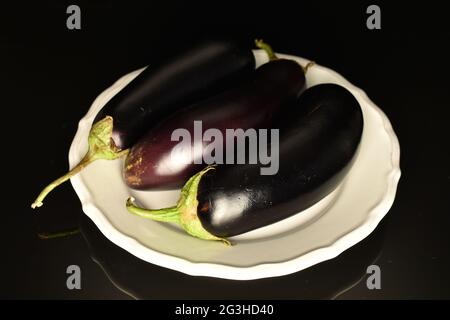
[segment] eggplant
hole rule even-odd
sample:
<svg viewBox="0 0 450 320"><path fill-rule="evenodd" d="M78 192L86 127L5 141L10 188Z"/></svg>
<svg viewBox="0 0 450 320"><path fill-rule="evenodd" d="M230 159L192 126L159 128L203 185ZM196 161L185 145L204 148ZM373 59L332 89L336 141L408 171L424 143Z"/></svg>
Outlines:
<svg viewBox="0 0 450 320"><path fill-rule="evenodd" d="M137 206L130 197L127 202L127 207L130 212L150 219L179 223L190 235L209 240L221 240L228 243L227 238L269 225L298 213L318 202L335 189L349 171L356 156L363 130L363 117L359 103L349 91L337 84L322 84L307 89L296 102L294 108L289 108L284 121L278 123L280 130L279 155L279 171L274 175L260 175L260 164L226 165L210 166L191 177L182 189L180 200L176 206L170 208L155 210L144 209Z"/></svg>
<svg viewBox="0 0 450 320"><path fill-rule="evenodd" d="M79 172L89 164L98 159L116 159L128 153L130 147L148 130L175 111L193 103L217 94L222 91L251 76L255 68L255 59L251 49L244 46L238 42L225 39L204 40L182 52L176 54L166 53L161 61L151 61L151 66L143 71L124 88L109 101L97 115L88 137L89 149L87 153L77 166L63 176L49 184L38 196L32 205L32 209L42 206L42 202L49 192ZM261 40L255 40L256 45L267 52L269 58L275 57L270 47Z"/></svg>
<svg viewBox="0 0 450 320"><path fill-rule="evenodd" d="M132 147L125 161L124 168L124 179L130 188L145 190L162 190L180 188L194 174L207 166L202 160L205 153L209 151L207 147L209 142L202 141L202 148L200 152L193 151L195 141L188 142L189 147L175 150L180 142L170 139L173 133L180 128L188 131L190 136L196 135L194 121L201 121L203 131L210 129L219 130L224 138L228 129L254 129L270 127L276 115L282 112L284 106L291 106L305 88L305 75L302 67L293 60L279 59L271 61L257 69L249 81L236 88L231 89L216 96L193 105L176 113L148 132ZM223 147L228 143L225 137Z"/></svg>

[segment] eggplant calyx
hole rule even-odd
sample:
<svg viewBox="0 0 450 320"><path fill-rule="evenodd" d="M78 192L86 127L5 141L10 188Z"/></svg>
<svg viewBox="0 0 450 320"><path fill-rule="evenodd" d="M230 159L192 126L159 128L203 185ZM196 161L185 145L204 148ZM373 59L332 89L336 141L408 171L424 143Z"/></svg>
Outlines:
<svg viewBox="0 0 450 320"><path fill-rule="evenodd" d="M279 59L274 52L271 46L263 41L262 39L255 39L255 43L256 47L263 50L267 53L269 60L270 61L277 60Z"/></svg>
<svg viewBox="0 0 450 320"><path fill-rule="evenodd" d="M210 233L205 229L203 227L197 214L198 200L197 201L198 186L203 175L207 172L214 169L214 166L208 166L190 178L181 190L181 196L177 205L180 211L180 223L187 232L193 236L207 240L216 240L221 241L225 244L232 245L227 239L218 237Z"/></svg>
<svg viewBox="0 0 450 320"><path fill-rule="evenodd" d="M42 206L44 198L55 188L69 179L84 169L89 164L99 159L111 160L119 158L128 153L129 149L122 150L116 146L112 138L113 124L113 119L111 116L107 116L94 124L91 129L88 138L88 143L89 147L88 151L82 160L72 169L66 174L55 180L43 189L31 206L33 209Z"/></svg>
<svg viewBox="0 0 450 320"><path fill-rule="evenodd" d="M198 201L197 199L198 185L203 175L210 170L214 169L213 165L208 167L197 173L188 180L182 189L180 198L176 206L167 208L154 210L141 208L135 205L133 198L128 198L126 205L127 209L129 212L142 217L158 221L167 222L173 222L178 224L190 235L201 239L221 241L227 245L232 245L227 239L218 237L208 232L202 225L197 213Z"/></svg>

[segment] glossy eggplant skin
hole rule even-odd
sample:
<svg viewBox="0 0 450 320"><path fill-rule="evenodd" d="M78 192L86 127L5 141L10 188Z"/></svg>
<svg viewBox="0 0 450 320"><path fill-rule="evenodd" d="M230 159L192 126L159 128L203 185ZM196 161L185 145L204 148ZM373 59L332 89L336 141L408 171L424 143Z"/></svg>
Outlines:
<svg viewBox="0 0 450 320"><path fill-rule="evenodd" d="M194 136L194 121L202 121L203 132L210 128L219 129L225 138L225 129L232 129L265 128L270 127L276 114L282 112L285 106L291 106L303 90L305 86L305 76L302 68L297 62L281 59L269 62L256 70L252 78L247 82L238 87L196 104L175 114L147 133L133 146L125 161L124 172L124 179L130 188L145 190L163 190L179 188L195 173L204 168L207 164L194 164L194 159L192 155L187 153L181 153L176 157L172 157L172 151L179 142L171 140L171 134L178 128L186 129ZM209 143L202 142L204 147ZM223 144L226 145L226 138Z"/></svg>
<svg viewBox="0 0 450 320"><path fill-rule="evenodd" d="M348 172L355 158L363 130L363 118L360 105L350 92L340 86L333 84L322 84L307 89L299 99L294 108L289 108L284 118L285 123L280 123L279 170L276 175L260 175L260 165L223 165L207 172L199 182L197 197L198 201L197 214L204 229L216 236L224 238L230 237L272 224L302 211L320 200L334 190Z"/></svg>
<svg viewBox="0 0 450 320"><path fill-rule="evenodd" d="M255 60L250 47L245 47L240 43L225 39L204 40L179 53L166 55L161 61L154 61L106 104L96 117L94 123L110 115L114 120L112 137L116 146L122 150L130 148L147 130L176 110L216 94L244 79L251 76L255 68Z"/></svg>

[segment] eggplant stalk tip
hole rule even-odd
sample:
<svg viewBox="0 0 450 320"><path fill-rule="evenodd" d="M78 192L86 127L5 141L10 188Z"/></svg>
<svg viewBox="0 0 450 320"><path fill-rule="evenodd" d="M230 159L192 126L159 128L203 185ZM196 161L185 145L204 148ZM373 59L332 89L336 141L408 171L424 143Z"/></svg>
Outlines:
<svg viewBox="0 0 450 320"><path fill-rule="evenodd" d="M99 159L113 160L121 157L127 154L129 150L121 150L117 148L112 138L113 122L113 117L107 116L94 124L91 129L88 138L88 143L89 147L88 151L82 160L72 169L69 172L52 182L42 190L31 206L34 209L43 205L43 201L48 194L55 188L69 179L81 171L91 163Z"/></svg>
<svg viewBox="0 0 450 320"><path fill-rule="evenodd" d="M257 48L264 50L267 54L270 61L277 60L278 58L270 45L266 43L261 39L255 39L255 44Z"/></svg>
<svg viewBox="0 0 450 320"><path fill-rule="evenodd" d="M315 62L313 61L308 62L305 66L302 66L304 73L306 74L309 69L310 68L315 65Z"/></svg>

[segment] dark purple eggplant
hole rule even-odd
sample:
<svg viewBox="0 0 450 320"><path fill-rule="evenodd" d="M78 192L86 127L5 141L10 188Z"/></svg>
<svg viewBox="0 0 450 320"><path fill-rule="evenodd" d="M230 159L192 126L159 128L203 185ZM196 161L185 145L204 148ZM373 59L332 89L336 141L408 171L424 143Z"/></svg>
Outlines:
<svg viewBox="0 0 450 320"><path fill-rule="evenodd" d="M279 172L274 175L260 175L261 165L221 165L214 167L208 167L191 177L182 190L181 197L177 205L171 208L156 210L143 209L136 206L130 198L127 202L127 207L130 212L145 217L161 221L169 221L179 223L189 234L203 239L227 241L226 238L244 233L276 222L291 216L313 205L333 191L348 172L355 158L363 130L363 118L360 105L350 92L340 86L333 84L321 84L306 90L295 104L295 108L289 108L285 118L285 123L279 123L280 133L279 156Z"/></svg>
<svg viewBox="0 0 450 320"><path fill-rule="evenodd" d="M270 127L275 115L281 113L284 106L291 105L298 97L305 87L305 76L302 67L297 63L291 60L280 59L269 62L256 70L251 80L237 87L196 104L173 115L143 136L132 148L125 161L124 174L125 181L131 188L147 190L151 189L156 190L179 188L195 173L206 167L206 164L195 164L195 158L204 157L201 153L192 152L194 141L190 142L192 147L181 150L175 157L172 152L179 142L171 140L171 134L180 127L187 130L194 137L194 121L201 121L204 132L211 128L221 131L224 138L226 129L254 129ZM203 152L206 152L208 143L203 142ZM226 137L223 146L227 144Z"/></svg>
<svg viewBox="0 0 450 320"><path fill-rule="evenodd" d="M142 135L156 124L174 112L196 101L200 101L216 94L251 76L255 68L255 59L250 47L246 47L237 42L223 39L203 41L180 53L175 54L167 53L161 61L152 61L150 66L143 71L105 105L96 117L88 138L89 150L80 163L69 172L46 187L32 204L32 208L41 206L43 200L50 191L76 174L89 164L98 159L116 159L127 153L129 149ZM271 59L274 55L269 46L261 41L256 41L256 45L265 50Z"/></svg>

